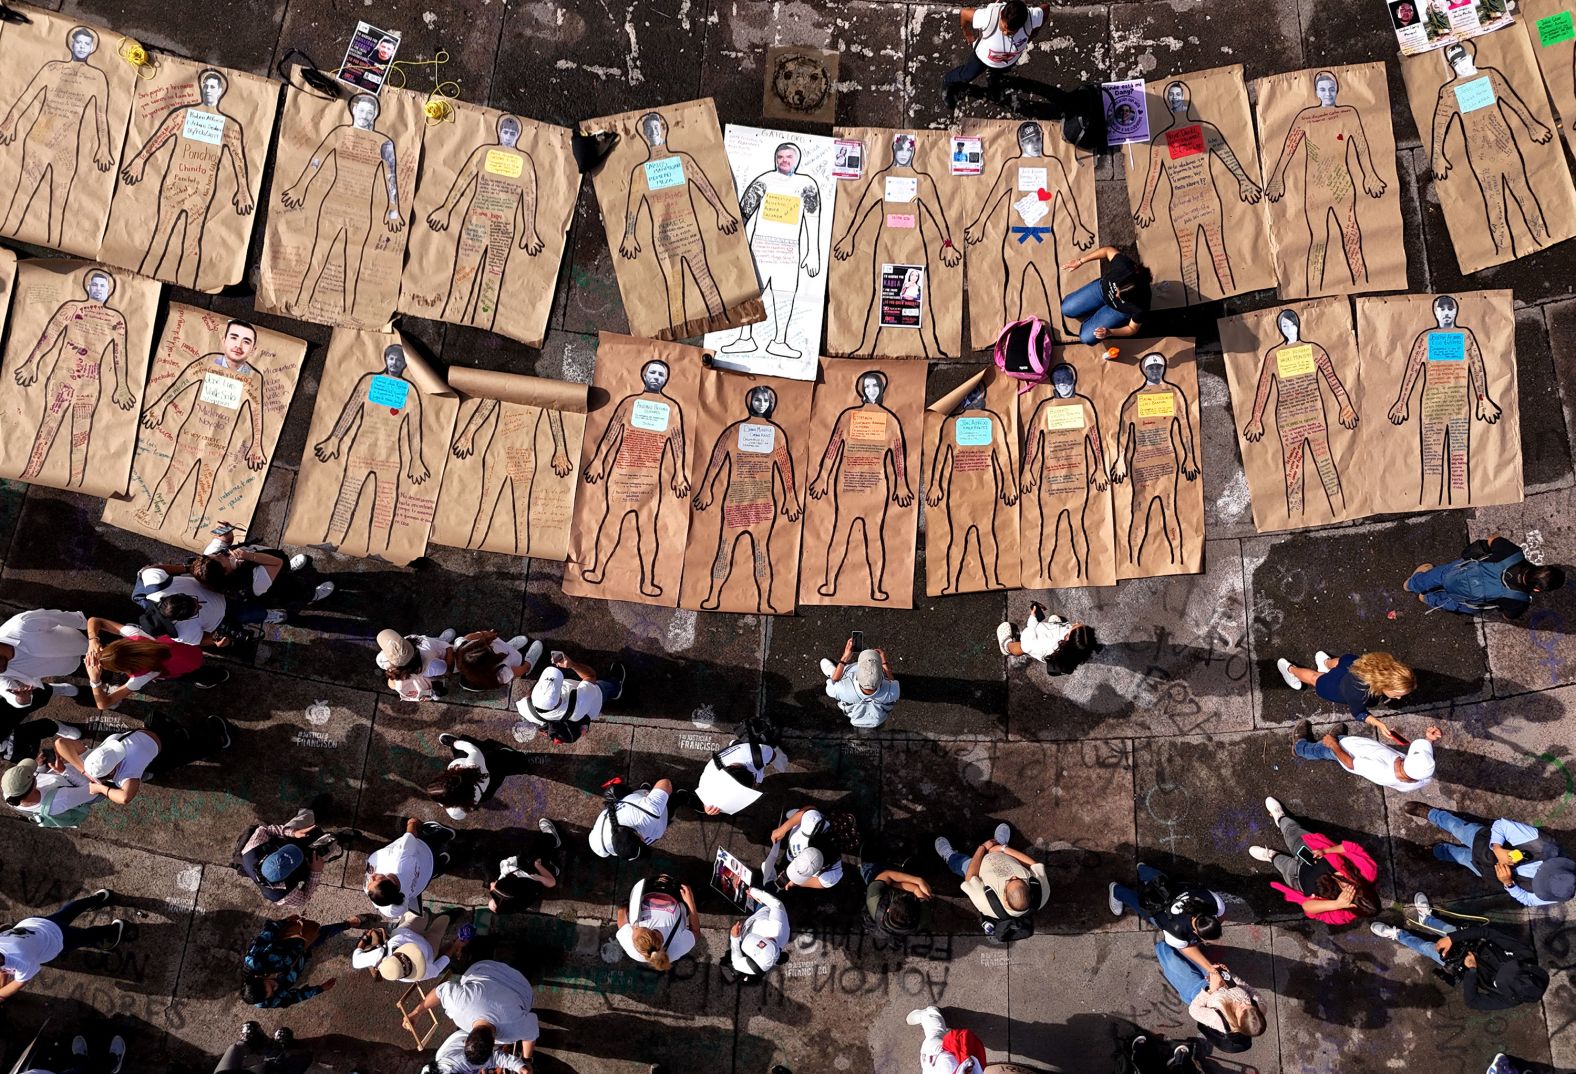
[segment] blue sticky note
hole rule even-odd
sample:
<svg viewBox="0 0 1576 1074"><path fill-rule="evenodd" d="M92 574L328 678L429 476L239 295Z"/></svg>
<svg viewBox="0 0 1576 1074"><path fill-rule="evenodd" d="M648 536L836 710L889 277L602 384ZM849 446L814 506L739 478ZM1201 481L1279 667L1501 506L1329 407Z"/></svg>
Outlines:
<svg viewBox="0 0 1576 1074"><path fill-rule="evenodd" d="M652 191L683 185L685 181L682 158L675 156L645 162L644 166L648 188Z"/></svg>
<svg viewBox="0 0 1576 1074"><path fill-rule="evenodd" d="M987 446L992 442L991 420L987 417L959 417L955 424L955 437L957 445L970 447Z"/></svg>
<svg viewBox="0 0 1576 1074"><path fill-rule="evenodd" d="M1464 334L1458 331L1434 332L1429 335L1427 359L1431 361L1464 361L1465 354L1464 341Z"/></svg>
<svg viewBox="0 0 1576 1074"><path fill-rule="evenodd" d="M1496 99L1490 77L1484 76L1454 87L1454 91L1459 109L1463 114L1496 104Z"/></svg>
<svg viewBox="0 0 1576 1074"><path fill-rule="evenodd" d="M368 394L368 400L376 405L399 409L404 407L410 386L409 382L397 377L377 373L372 379Z"/></svg>

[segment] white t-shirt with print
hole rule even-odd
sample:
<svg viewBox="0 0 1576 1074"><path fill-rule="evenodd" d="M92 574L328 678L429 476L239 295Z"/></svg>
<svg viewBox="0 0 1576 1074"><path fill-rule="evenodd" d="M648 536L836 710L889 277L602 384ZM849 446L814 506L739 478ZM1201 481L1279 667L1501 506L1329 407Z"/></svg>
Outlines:
<svg viewBox="0 0 1576 1074"><path fill-rule="evenodd" d="M1340 746L1353 757L1353 773L1375 784L1401 792L1410 792L1418 790L1432 782L1432 778L1411 782L1400 780L1395 771L1395 761L1405 759L1406 754L1372 738L1357 736L1346 736L1339 739Z"/></svg>
<svg viewBox="0 0 1576 1074"><path fill-rule="evenodd" d="M635 792L622 798L615 808L619 826L632 828L647 846L655 844L665 833L668 823L668 811L669 793L663 790L653 788ZM611 857L614 853L607 810L603 808L588 837L591 847L599 857Z"/></svg>
<svg viewBox="0 0 1576 1074"><path fill-rule="evenodd" d="M625 953L639 963L648 960L636 950L633 941L633 929L638 927L651 929L667 939L666 950L671 960L676 961L691 953L697 941L687 922L686 910L680 900L669 894L659 893L645 896L641 900L639 917L618 930L616 936Z"/></svg>
<svg viewBox="0 0 1576 1074"><path fill-rule="evenodd" d="M397 920L407 912L419 909L421 895L430 881L434 871L434 860L431 848L414 834L408 833L369 855L366 870L368 876L377 873L395 877L399 884L402 898L399 903L386 906L374 903L381 915L388 920Z"/></svg>
<svg viewBox="0 0 1576 1074"><path fill-rule="evenodd" d="M110 777L121 784L130 779L142 779L149 765L159 752L159 745L149 732L141 729L112 737L120 738L125 747L125 757ZM92 768L91 760L103 747L99 747L88 753L84 759L84 767Z"/></svg>
<svg viewBox="0 0 1576 1074"><path fill-rule="evenodd" d="M35 977L41 967L60 955L64 949L64 936L60 926L45 918L30 917L23 919L10 929L0 933L0 955L4 955L4 969L20 982L26 982Z"/></svg>
<svg viewBox="0 0 1576 1074"><path fill-rule="evenodd" d="M1000 69L1010 67L1018 63L1028 48L1030 32L1043 26L1045 14L1040 8L1030 7L1028 20L1022 28L1011 34L1003 32L1000 25L1003 3L993 3L976 9L973 19L973 29L981 35L976 45L976 56L989 67Z"/></svg>

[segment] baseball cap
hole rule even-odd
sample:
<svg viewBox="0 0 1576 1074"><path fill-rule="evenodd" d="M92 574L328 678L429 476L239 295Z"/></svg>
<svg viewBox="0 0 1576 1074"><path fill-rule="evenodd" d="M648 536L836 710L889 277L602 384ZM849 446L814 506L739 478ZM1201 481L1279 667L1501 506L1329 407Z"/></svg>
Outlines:
<svg viewBox="0 0 1576 1074"><path fill-rule="evenodd" d="M408 640L397 631L389 629L380 630L376 637L381 655L390 667L400 667L409 662L415 655L415 649Z"/></svg>
<svg viewBox="0 0 1576 1074"><path fill-rule="evenodd" d="M268 883L278 883L298 869L304 860L304 854L298 846L291 844L283 847L264 858L260 867L260 873Z"/></svg>
<svg viewBox="0 0 1576 1074"><path fill-rule="evenodd" d="M564 675L561 669L551 666L543 672L531 690L531 703L536 709L543 712L550 712L559 708L563 700Z"/></svg>
<svg viewBox="0 0 1576 1074"><path fill-rule="evenodd" d="M424 953L417 944L407 942L401 945L378 963L377 970L381 978L388 981L396 981L406 977L421 979L426 975L426 963Z"/></svg>
<svg viewBox="0 0 1576 1074"><path fill-rule="evenodd" d="M1563 856L1543 860L1531 879L1531 888L1534 895L1547 901L1566 902L1576 895L1576 862ZM12 793L7 782L6 795Z"/></svg>
<svg viewBox="0 0 1576 1074"><path fill-rule="evenodd" d="M1436 764L1432 743L1425 739L1419 739L1412 742L1407 752L1402 769L1409 778L1419 781L1429 779L1435 774Z"/></svg>
<svg viewBox="0 0 1576 1074"><path fill-rule="evenodd" d="M773 940L764 937L750 936L741 941L740 951L732 956L732 966L736 972L747 975L756 975L758 966L761 970L770 970L778 960L780 952L779 945Z"/></svg>
<svg viewBox="0 0 1576 1074"><path fill-rule="evenodd" d="M875 649L865 649L859 655L854 676L855 684L864 692L873 692L881 685L882 677L880 654Z"/></svg>
<svg viewBox="0 0 1576 1074"><path fill-rule="evenodd" d="M818 875L823 871L825 864L824 856L820 850L812 847L804 850L794 857L787 869L787 877L796 884L802 884Z"/></svg>
<svg viewBox="0 0 1576 1074"><path fill-rule="evenodd" d="M125 759L127 751L123 740L117 737L110 737L84 758L84 773L94 780L101 780L111 775Z"/></svg>
<svg viewBox="0 0 1576 1074"><path fill-rule="evenodd" d="M19 762L6 771L0 779L0 794L7 798L19 797L28 793L34 785L36 774L36 762L29 758Z"/></svg>

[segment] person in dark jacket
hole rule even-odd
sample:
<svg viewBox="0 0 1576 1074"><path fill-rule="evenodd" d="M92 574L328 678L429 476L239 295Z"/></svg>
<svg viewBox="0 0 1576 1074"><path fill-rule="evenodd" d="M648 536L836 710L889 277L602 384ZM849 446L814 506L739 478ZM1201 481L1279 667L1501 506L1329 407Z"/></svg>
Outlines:
<svg viewBox="0 0 1576 1074"><path fill-rule="evenodd" d="M1433 915L1428 898L1420 892L1413 899L1420 926L1441 935L1434 941L1389 924L1376 922L1369 927L1374 934L1399 942L1434 962L1453 977L1458 974L1462 995L1467 1006L1475 1010L1503 1010L1540 1000L1549 983L1549 973L1537 964L1537 954L1531 944L1483 924L1458 930Z"/></svg>
<svg viewBox="0 0 1576 1074"><path fill-rule="evenodd" d="M254 883L264 899L286 909L298 911L306 906L315 890L324 864L342 856L343 850L331 835L317 826L313 809L303 808L284 825L259 825L251 829L235 861L236 870Z"/></svg>
<svg viewBox="0 0 1576 1074"><path fill-rule="evenodd" d="M1404 583L1406 590L1417 595L1419 601L1434 608L1471 615L1499 614L1508 619L1520 618L1530 606L1533 595L1562 588L1566 579L1563 569L1556 565L1535 565L1528 561L1522 548L1498 534L1468 545L1461 557L1438 566L1422 563Z"/></svg>
<svg viewBox="0 0 1576 1074"><path fill-rule="evenodd" d="M332 977L320 985L297 985L298 981L305 975L311 954L324 942L353 928L369 927L380 922L379 915L368 913L325 925L294 915L288 918L267 920L256 938L252 941L243 957L241 995L244 1002L263 1009L279 1009L309 1000L332 988L337 980Z"/></svg>

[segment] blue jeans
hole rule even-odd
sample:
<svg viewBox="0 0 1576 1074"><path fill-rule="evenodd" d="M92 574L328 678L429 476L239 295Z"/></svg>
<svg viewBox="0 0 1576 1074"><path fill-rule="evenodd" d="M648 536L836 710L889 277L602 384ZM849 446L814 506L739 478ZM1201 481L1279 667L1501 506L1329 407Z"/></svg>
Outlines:
<svg viewBox="0 0 1576 1074"><path fill-rule="evenodd" d="M620 683L600 679L595 683L602 693L604 704L617 701L621 696L623 687Z"/></svg>
<svg viewBox="0 0 1576 1074"><path fill-rule="evenodd" d="M1208 981L1205 972L1162 939L1155 943L1155 951L1163 976L1180 998L1184 1006L1189 1005L1197 995L1207 987Z"/></svg>
<svg viewBox="0 0 1576 1074"><path fill-rule="evenodd" d="M1442 809L1430 808L1427 820L1445 832L1460 845L1439 842L1432 848L1436 860L1453 862L1472 871L1474 875L1481 876L1481 871L1472 860L1471 849L1478 834L1484 830L1484 825L1468 822Z"/></svg>
<svg viewBox="0 0 1576 1074"><path fill-rule="evenodd" d="M1142 907L1138 893L1125 885L1116 884L1113 893L1114 897L1127 908L1133 911L1148 924L1156 925L1154 918ZM1141 884L1164 875L1161 871L1140 862L1137 867L1137 875ZM1161 966L1164 970L1164 959Z"/></svg>
<svg viewBox="0 0 1576 1074"><path fill-rule="evenodd" d="M1403 927L1398 936L1398 942L1429 959L1441 966L1445 966L1445 959L1434 946L1437 939L1430 939L1407 931ZM1455 931L1454 927L1433 916L1422 919L1422 924L1446 935Z"/></svg>
<svg viewBox="0 0 1576 1074"><path fill-rule="evenodd" d="M1106 305L1101 280L1095 280L1077 289L1064 298L1061 309L1063 315L1083 322L1080 331L1080 341L1086 345L1093 345L1099 342L1093 331L1097 328L1113 329L1129 324L1129 317Z"/></svg>
<svg viewBox="0 0 1576 1074"><path fill-rule="evenodd" d="M1457 561L1450 561L1410 577L1404 582L1404 587L1407 591L1415 593L1423 593L1442 588L1446 583L1447 577Z"/></svg>
<svg viewBox="0 0 1576 1074"><path fill-rule="evenodd" d="M1331 748L1319 742L1311 742L1304 740L1296 740L1294 744L1294 752L1300 759L1338 761L1336 754Z"/></svg>
<svg viewBox="0 0 1576 1074"><path fill-rule="evenodd" d="M966 877L967 869L972 860L972 854L956 851L947 860L947 868L960 878Z"/></svg>

